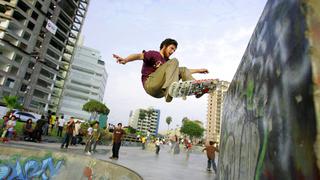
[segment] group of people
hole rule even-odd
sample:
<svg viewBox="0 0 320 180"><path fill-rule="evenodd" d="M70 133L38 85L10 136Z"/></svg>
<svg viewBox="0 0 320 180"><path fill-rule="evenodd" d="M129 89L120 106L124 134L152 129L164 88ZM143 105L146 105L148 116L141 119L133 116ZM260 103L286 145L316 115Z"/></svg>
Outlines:
<svg viewBox="0 0 320 180"><path fill-rule="evenodd" d="M16 123L16 118L12 113L9 115L5 115L3 118L3 122L1 126L2 134L1 133L1 138L3 142L7 142L13 138L16 133L15 129Z"/></svg>

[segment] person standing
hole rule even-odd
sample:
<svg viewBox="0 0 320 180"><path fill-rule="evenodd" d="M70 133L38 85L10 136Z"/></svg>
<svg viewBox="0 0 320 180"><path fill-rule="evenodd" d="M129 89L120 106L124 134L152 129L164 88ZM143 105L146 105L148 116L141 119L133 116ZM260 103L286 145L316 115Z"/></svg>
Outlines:
<svg viewBox="0 0 320 180"><path fill-rule="evenodd" d="M114 129L113 134L113 139L112 156L111 155L110 159L116 159L116 161L119 157L119 150L121 145L121 141L124 134L125 136L125 132L122 128L122 123L118 123L117 127Z"/></svg>
<svg viewBox="0 0 320 180"><path fill-rule="evenodd" d="M65 148L68 148L70 141L73 135L73 133L75 126L74 118L72 116L67 124L66 130L65 137L62 144L61 145L61 149L64 148L65 145Z"/></svg>
<svg viewBox="0 0 320 180"><path fill-rule="evenodd" d="M61 116L60 120L59 118L58 121L58 127L57 136L62 137L62 133L65 122L64 116Z"/></svg>
<svg viewBox="0 0 320 180"><path fill-rule="evenodd" d="M92 125L92 130L89 135L89 131L88 133L88 140L86 144L85 151L87 155L92 155L90 154L95 152L97 143L100 137L99 122L96 121L95 124Z"/></svg>
<svg viewBox="0 0 320 180"><path fill-rule="evenodd" d="M45 125L46 121L45 117L43 114L40 119L36 122L36 125L34 129L34 133L35 139L38 141L36 142L41 142L41 138L43 133L43 126Z"/></svg>
<svg viewBox="0 0 320 180"><path fill-rule="evenodd" d="M158 137L157 140L155 141L156 151L157 156L158 155L160 150L160 143L161 145L160 140Z"/></svg>
<svg viewBox="0 0 320 180"><path fill-rule="evenodd" d="M215 172L216 175L217 171L217 170L215 162L215 152L219 152L218 148L215 147L216 142L210 141L209 144L209 146L207 146L201 151L206 151L208 159L207 167L207 171L211 171L211 164Z"/></svg>
<svg viewBox="0 0 320 180"><path fill-rule="evenodd" d="M142 150L145 150L146 141L146 137L142 136L141 139L142 146Z"/></svg>

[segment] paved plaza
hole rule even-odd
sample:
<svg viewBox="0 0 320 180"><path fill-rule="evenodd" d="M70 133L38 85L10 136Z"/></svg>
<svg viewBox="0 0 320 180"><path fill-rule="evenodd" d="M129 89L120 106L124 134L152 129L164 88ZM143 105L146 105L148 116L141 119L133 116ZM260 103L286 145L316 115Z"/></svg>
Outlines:
<svg viewBox="0 0 320 180"><path fill-rule="evenodd" d="M117 160L110 160L108 156L111 156L111 146L98 146L97 150L98 152L90 156L91 157L111 162L122 165L131 169L135 171L139 174L146 180L170 180L187 179L194 180L192 179L201 180L214 180L215 174L206 171L207 159L204 153L197 152L193 152L188 154L182 150L180 154L176 155L169 153L169 146L163 146L160 151L160 155L156 155L153 151L147 150L143 150L139 147L130 147L122 146L120 150L120 158ZM73 153L85 155L83 151L84 147L83 145L73 146L69 147L69 149L60 149L60 144L56 143L38 143L19 141L13 141L7 144L1 144L1 146L8 146L20 148L35 149L47 149L51 151L61 151L69 153Z"/></svg>

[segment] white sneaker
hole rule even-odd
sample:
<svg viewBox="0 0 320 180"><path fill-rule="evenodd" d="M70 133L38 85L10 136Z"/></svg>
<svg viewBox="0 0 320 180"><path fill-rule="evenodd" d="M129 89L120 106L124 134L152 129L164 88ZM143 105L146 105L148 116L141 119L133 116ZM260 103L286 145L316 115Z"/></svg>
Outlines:
<svg viewBox="0 0 320 180"><path fill-rule="evenodd" d="M87 152L86 155L91 155L91 153L89 152Z"/></svg>

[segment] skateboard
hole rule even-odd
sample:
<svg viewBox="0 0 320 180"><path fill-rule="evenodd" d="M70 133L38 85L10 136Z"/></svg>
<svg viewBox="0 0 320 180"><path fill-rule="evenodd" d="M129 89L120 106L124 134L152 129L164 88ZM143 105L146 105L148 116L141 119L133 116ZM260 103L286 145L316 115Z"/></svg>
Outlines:
<svg viewBox="0 0 320 180"><path fill-rule="evenodd" d="M176 98L179 97L183 97L195 95L197 97L201 97L203 94L208 93L215 91L219 84L220 84L218 79L204 79L202 80L193 80L189 81L175 82L170 85L169 90L169 95Z"/></svg>

